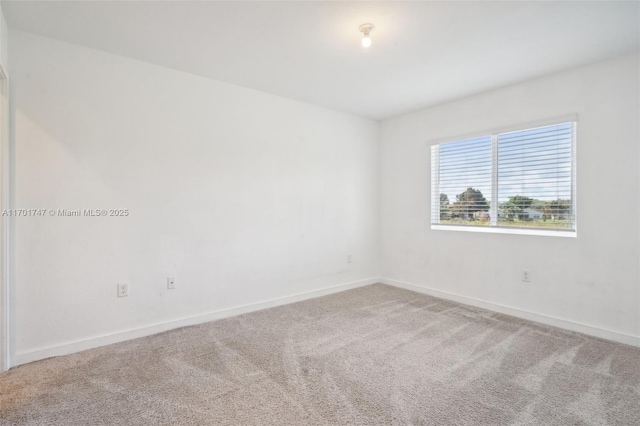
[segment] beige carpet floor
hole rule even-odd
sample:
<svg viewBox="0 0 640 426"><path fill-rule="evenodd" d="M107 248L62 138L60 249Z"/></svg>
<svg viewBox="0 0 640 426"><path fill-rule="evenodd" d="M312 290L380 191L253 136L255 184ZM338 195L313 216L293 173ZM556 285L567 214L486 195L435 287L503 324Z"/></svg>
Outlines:
<svg viewBox="0 0 640 426"><path fill-rule="evenodd" d="M62 357L53 358L21 366L0 375L0 425L394 425L640 425L640 349L601 340L387 286L374 285L315 299L178 330Z"/></svg>

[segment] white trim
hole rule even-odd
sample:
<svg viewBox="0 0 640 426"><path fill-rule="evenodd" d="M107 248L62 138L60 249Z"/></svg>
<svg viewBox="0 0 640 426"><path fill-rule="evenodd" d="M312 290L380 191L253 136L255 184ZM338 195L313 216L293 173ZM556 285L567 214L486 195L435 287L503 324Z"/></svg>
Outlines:
<svg viewBox="0 0 640 426"><path fill-rule="evenodd" d="M12 367L23 364L51 357L66 355L94 348L160 333L182 327L199 324L251 312L323 296L369 285L379 283L405 289L432 296L513 316L519 318L625 344L640 347L640 336L634 336L546 315L535 313L490 302L438 290L419 285L386 278L379 278L374 277L335 286L268 300L261 302L211 312L194 316L151 325L143 327L66 343L60 345L33 350L16 354L13 360Z"/></svg>
<svg viewBox="0 0 640 426"><path fill-rule="evenodd" d="M250 304L210 312L198 315L150 325L142 327L65 343L59 345L17 353L12 361L12 366L19 365L51 357L66 355L94 348L151 335L182 327L194 325L283 305L331 294L380 282L376 276L366 279L342 284L331 287L304 292Z"/></svg>
<svg viewBox="0 0 640 426"><path fill-rule="evenodd" d="M522 235L548 236L557 237L565 237L576 238L578 234L574 231L551 230L538 229L516 228L493 226L454 225L431 224L431 229L436 230L459 231L470 232L511 234Z"/></svg>
<svg viewBox="0 0 640 426"><path fill-rule="evenodd" d="M440 205L439 178L439 172L440 168L439 157L439 145L432 145L430 150L431 156L431 162L430 160L431 168L431 205L430 209L431 213L431 223L439 223L440 219L441 203Z"/></svg>
<svg viewBox="0 0 640 426"><path fill-rule="evenodd" d="M577 234L577 223L578 225L577 214L578 211L577 206L577 138L577 133L578 123L577 118L573 122L572 128L571 161L571 177L572 182L571 190L572 214L573 228Z"/></svg>
<svg viewBox="0 0 640 426"><path fill-rule="evenodd" d="M10 245L9 218L3 216L0 220L0 373L7 370L11 367L10 346L10 298L9 283ZM0 81L4 81L4 102L0 102L0 119L2 120L0 126L0 211L10 207L10 156L10 131L11 123L9 99L9 80L3 65L0 63ZM0 101L3 99L0 93Z"/></svg>
<svg viewBox="0 0 640 426"><path fill-rule="evenodd" d="M625 344L640 347L640 336L635 336L568 320L528 311L473 298L433 289L428 287L411 283L399 281L387 278L380 278L381 283L460 303L481 308L527 320L580 333L591 336Z"/></svg>
<svg viewBox="0 0 640 426"><path fill-rule="evenodd" d="M492 157L491 164L491 171L492 181L491 185L490 218L490 224L494 227L498 226L498 213L499 209L498 202L498 191L499 183L498 162L499 157L498 148L498 133L493 133L491 136L491 153Z"/></svg>

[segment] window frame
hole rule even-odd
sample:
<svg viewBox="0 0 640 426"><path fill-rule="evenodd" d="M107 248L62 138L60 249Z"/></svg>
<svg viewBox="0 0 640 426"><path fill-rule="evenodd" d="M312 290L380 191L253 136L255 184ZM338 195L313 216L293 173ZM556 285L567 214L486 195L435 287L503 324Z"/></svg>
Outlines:
<svg viewBox="0 0 640 426"><path fill-rule="evenodd" d="M459 136L435 139L428 142L428 148L430 160L431 195L429 201L429 212L430 230L437 230L524 235L563 237L576 238L578 233L577 194L577 150L578 114L571 114L554 118L495 128L484 131L479 131ZM562 124L572 122L571 159L571 204L573 220L572 229L548 229L502 226L497 224L498 194L498 135L500 134L527 130L540 127ZM492 149L491 158L492 163L491 202L489 213L491 218L491 224L487 226L456 224L443 224L439 223L440 218L439 214L433 217L434 213L440 211L439 196L435 197L434 194L439 192L439 178L440 174L439 161L435 167L432 148L437 145L483 137L491 136ZM436 166L438 173L433 173Z"/></svg>

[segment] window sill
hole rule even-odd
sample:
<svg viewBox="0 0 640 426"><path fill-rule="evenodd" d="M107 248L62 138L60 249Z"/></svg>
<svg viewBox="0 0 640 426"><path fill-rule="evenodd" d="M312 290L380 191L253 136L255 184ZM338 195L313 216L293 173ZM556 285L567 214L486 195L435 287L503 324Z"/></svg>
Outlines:
<svg viewBox="0 0 640 426"><path fill-rule="evenodd" d="M574 230L549 230L537 229L515 228L488 226L448 225L431 224L431 229L434 230L457 231L486 233L503 234L529 235L540 236L563 237L576 238L578 233Z"/></svg>

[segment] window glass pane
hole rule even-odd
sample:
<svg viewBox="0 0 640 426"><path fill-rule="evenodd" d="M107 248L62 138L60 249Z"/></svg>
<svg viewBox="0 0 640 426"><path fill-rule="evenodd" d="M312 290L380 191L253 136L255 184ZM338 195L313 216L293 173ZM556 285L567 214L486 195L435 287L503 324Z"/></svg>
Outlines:
<svg viewBox="0 0 640 426"><path fill-rule="evenodd" d="M573 209L572 158L573 122L501 134L498 135L498 225L510 227L552 229L573 229Z"/></svg>
<svg viewBox="0 0 640 426"><path fill-rule="evenodd" d="M436 212L432 211L432 222L436 223L458 225L491 225L489 214L491 202L492 170L492 147L491 136L482 137L440 144L437 155L439 173L436 188L438 197L433 204L439 206ZM437 215L437 220L433 220Z"/></svg>

